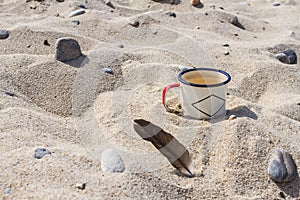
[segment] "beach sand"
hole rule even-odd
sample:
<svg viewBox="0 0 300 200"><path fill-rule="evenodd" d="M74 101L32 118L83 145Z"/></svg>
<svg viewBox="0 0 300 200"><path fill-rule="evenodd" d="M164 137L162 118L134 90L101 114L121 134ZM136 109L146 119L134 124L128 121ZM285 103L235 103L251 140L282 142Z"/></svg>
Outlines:
<svg viewBox="0 0 300 200"><path fill-rule="evenodd" d="M0 0L0 29L9 30L9 38L0 40L0 134L0 199L282 199L300 199L300 180L298 175L292 182L278 184L270 179L267 172L269 161L276 148L284 149L292 155L300 172L300 64L291 65L280 63L273 55L291 48L300 56L300 2L293 0L280 1L281 6L273 6L270 0L249 0L244 2L236 0L202 0L202 6L193 7L190 1L182 0L178 5L147 0L112 0L113 8L98 0L75 1L67 0L62 2L51 0L36 1ZM187 67L207 67L225 70L231 75L232 79L228 86L226 119L217 123L201 120L191 120L165 111L161 103L161 94L165 85L178 82L179 65ZM196 176L191 179L182 175L148 142L141 139L133 129L133 120L139 118L149 120L177 138L191 153ZM78 59L65 63L55 60L55 42L62 37L71 37L79 42L83 55ZM108 148L114 148L123 159L125 168L123 173L104 172L101 168L101 152ZM40 159L33 158L34 150L41 147L49 149L52 153ZM87 13L69 18L71 11L79 9L78 5L84 5ZM228 22L232 16L237 16L241 26L237 27ZM177 99L177 92L175 88L169 98ZM104 66L113 70L113 75L103 71ZM85 184L85 189L78 189L75 184ZM139 26L129 25L138 20ZM229 120L230 115L235 115L237 119Z"/></svg>

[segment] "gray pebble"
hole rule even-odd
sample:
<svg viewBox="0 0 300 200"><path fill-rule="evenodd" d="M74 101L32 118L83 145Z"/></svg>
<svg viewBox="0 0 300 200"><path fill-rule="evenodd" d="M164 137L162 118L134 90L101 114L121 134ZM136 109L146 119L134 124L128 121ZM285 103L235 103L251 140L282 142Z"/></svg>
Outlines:
<svg viewBox="0 0 300 200"><path fill-rule="evenodd" d="M269 163L268 172L270 178L276 182L280 182L279 183L291 181L296 177L297 172L295 163L291 155L283 150L279 149L275 149L274 154Z"/></svg>
<svg viewBox="0 0 300 200"><path fill-rule="evenodd" d="M123 172L125 169L122 158L120 156L114 149L108 149L104 151L103 150L101 157L101 169L106 172Z"/></svg>
<svg viewBox="0 0 300 200"><path fill-rule="evenodd" d="M138 20L133 20L135 21L129 22L130 25L134 27L138 27L140 23L139 22Z"/></svg>
<svg viewBox="0 0 300 200"><path fill-rule="evenodd" d="M280 61L287 64L297 64L297 56L295 52L293 50L289 49L290 50L287 50L281 53L279 53L273 56L276 58Z"/></svg>
<svg viewBox="0 0 300 200"><path fill-rule="evenodd" d="M113 73L112 69L108 68L102 68L103 71L110 74L114 74Z"/></svg>
<svg viewBox="0 0 300 200"><path fill-rule="evenodd" d="M226 56L230 54L230 52L229 51L225 51L224 54Z"/></svg>
<svg viewBox="0 0 300 200"><path fill-rule="evenodd" d="M280 2L273 2L272 5L275 6L280 6L281 5Z"/></svg>
<svg viewBox="0 0 300 200"><path fill-rule="evenodd" d="M5 30L0 30L0 39L5 39L9 37L9 31Z"/></svg>
<svg viewBox="0 0 300 200"><path fill-rule="evenodd" d="M231 18L230 16L229 22L234 25L237 26L239 25L238 17L234 16L232 16Z"/></svg>
<svg viewBox="0 0 300 200"><path fill-rule="evenodd" d="M124 48L124 46L125 45L121 44L117 46L120 48Z"/></svg>
<svg viewBox="0 0 300 200"><path fill-rule="evenodd" d="M5 188L4 193L4 194L8 195L11 191L11 188Z"/></svg>
<svg viewBox="0 0 300 200"><path fill-rule="evenodd" d="M59 38L56 42L55 46L56 46L55 58L60 61L63 62L65 62L70 61L79 57L82 55L81 49L78 42L75 40L71 38Z"/></svg>
<svg viewBox="0 0 300 200"><path fill-rule="evenodd" d="M48 149L44 148L37 148L34 153L34 158L40 159L44 157L46 155L51 155L51 153Z"/></svg>
<svg viewBox="0 0 300 200"><path fill-rule="evenodd" d="M79 9L77 10L76 10L70 13L69 16L70 17L72 17L84 14L86 11L83 9Z"/></svg>

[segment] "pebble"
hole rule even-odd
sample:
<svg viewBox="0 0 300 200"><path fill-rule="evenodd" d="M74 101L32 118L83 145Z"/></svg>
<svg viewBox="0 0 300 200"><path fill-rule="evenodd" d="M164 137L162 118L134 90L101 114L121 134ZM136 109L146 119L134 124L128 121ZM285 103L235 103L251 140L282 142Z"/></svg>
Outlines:
<svg viewBox="0 0 300 200"><path fill-rule="evenodd" d="M297 64L297 56L295 52L293 50L289 49L290 50L287 50L281 53L279 53L273 56L276 58L280 61L287 64Z"/></svg>
<svg viewBox="0 0 300 200"><path fill-rule="evenodd" d="M134 27L138 27L140 23L139 22L138 20L133 20L135 21L129 22L129 26L130 25Z"/></svg>
<svg viewBox="0 0 300 200"><path fill-rule="evenodd" d="M281 5L280 2L273 2L272 5L275 6L280 6Z"/></svg>
<svg viewBox="0 0 300 200"><path fill-rule="evenodd" d="M76 183L76 188L83 190L86 188L86 183L78 183L77 185Z"/></svg>
<svg viewBox="0 0 300 200"><path fill-rule="evenodd" d="M226 43L226 44L221 45L224 47L229 47L230 45Z"/></svg>
<svg viewBox="0 0 300 200"><path fill-rule="evenodd" d="M229 51L225 51L224 54L226 56L230 54L230 52Z"/></svg>
<svg viewBox="0 0 300 200"><path fill-rule="evenodd" d="M44 148L37 148L34 153L34 158L40 159L44 157L46 155L51 155L51 153L48 149Z"/></svg>
<svg viewBox="0 0 300 200"><path fill-rule="evenodd" d="M44 40L43 44L46 46L50 46L49 42L47 41L49 40Z"/></svg>
<svg viewBox="0 0 300 200"><path fill-rule="evenodd" d="M79 9L77 10L76 10L70 13L69 16L70 17L72 17L84 14L86 11L83 9Z"/></svg>
<svg viewBox="0 0 300 200"><path fill-rule="evenodd" d="M102 68L103 71L110 74L114 74L113 73L112 69L108 68Z"/></svg>
<svg viewBox="0 0 300 200"><path fill-rule="evenodd" d="M294 179L295 179L297 172L295 163L291 155L285 151L280 149L275 149L274 152L274 154L269 163L268 172L269 177L276 182L280 182L279 183L291 181Z"/></svg>
<svg viewBox="0 0 300 200"><path fill-rule="evenodd" d="M70 61L77 58L81 56L82 54L79 44L77 41L71 38L62 37L64 38L59 38L56 42L55 46L56 48L55 56L56 60L58 60L62 62Z"/></svg>
<svg viewBox="0 0 300 200"><path fill-rule="evenodd" d="M64 0L55 0L58 2L64 2Z"/></svg>
<svg viewBox="0 0 300 200"><path fill-rule="evenodd" d="M120 48L124 48L124 45L123 44L119 44L118 47Z"/></svg>
<svg viewBox="0 0 300 200"><path fill-rule="evenodd" d="M106 0L108 1L105 1L105 5L109 6L110 8L115 9L115 8L111 1L110 0Z"/></svg>
<svg viewBox="0 0 300 200"><path fill-rule="evenodd" d="M234 16L232 16L231 18L230 16L229 22L234 25L237 26L239 25L238 17Z"/></svg>
<svg viewBox="0 0 300 200"><path fill-rule="evenodd" d="M0 39L5 39L9 37L9 31L5 30L0 30Z"/></svg>
<svg viewBox="0 0 300 200"><path fill-rule="evenodd" d="M201 3L200 0L191 0L191 4L194 6L197 6Z"/></svg>
<svg viewBox="0 0 300 200"><path fill-rule="evenodd" d="M171 17L176 17L176 13L172 12L167 12L166 14Z"/></svg>
<svg viewBox="0 0 300 200"><path fill-rule="evenodd" d="M11 192L11 188L5 188L4 193L6 195L7 195Z"/></svg>
<svg viewBox="0 0 300 200"><path fill-rule="evenodd" d="M103 150L101 157L101 169L106 172L123 172L125 169L122 158L120 156L114 149L108 149L104 151Z"/></svg>
<svg viewBox="0 0 300 200"><path fill-rule="evenodd" d="M247 2L239 2L239 5L246 6L250 6L251 4Z"/></svg>

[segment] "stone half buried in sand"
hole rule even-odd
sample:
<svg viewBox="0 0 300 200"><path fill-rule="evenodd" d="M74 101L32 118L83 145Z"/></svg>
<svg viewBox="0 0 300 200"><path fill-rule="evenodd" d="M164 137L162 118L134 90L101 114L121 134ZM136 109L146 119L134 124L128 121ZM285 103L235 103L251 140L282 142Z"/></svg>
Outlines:
<svg viewBox="0 0 300 200"><path fill-rule="evenodd" d="M271 179L278 183L287 182L294 180L296 176L297 172L296 165L291 155L285 151L280 149L275 149L274 152L274 156L271 158L268 169L268 173Z"/></svg>
<svg viewBox="0 0 300 200"><path fill-rule="evenodd" d="M79 44L75 39L64 37L65 38L60 38L56 41L55 48L55 59L62 62L67 62L75 59L81 56L82 54L81 49Z"/></svg>
<svg viewBox="0 0 300 200"><path fill-rule="evenodd" d="M288 49L290 50L287 50L281 53L279 53L273 56L283 63L288 64L297 64L297 55L294 50Z"/></svg>

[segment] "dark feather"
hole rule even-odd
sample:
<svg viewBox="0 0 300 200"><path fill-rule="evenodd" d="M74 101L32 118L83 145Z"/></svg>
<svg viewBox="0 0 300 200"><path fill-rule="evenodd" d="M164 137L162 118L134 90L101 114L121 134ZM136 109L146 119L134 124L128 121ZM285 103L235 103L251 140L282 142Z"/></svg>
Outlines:
<svg viewBox="0 0 300 200"><path fill-rule="evenodd" d="M148 121L141 119L137 119L133 121L135 122L134 127L135 130L144 140L149 141L165 156L174 167L184 174L188 176L194 176L192 169L192 160L190 155L187 149L174 137L170 134L164 131L164 130Z"/></svg>

